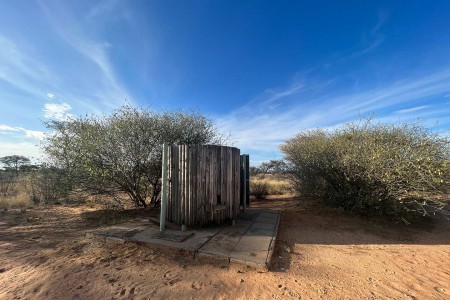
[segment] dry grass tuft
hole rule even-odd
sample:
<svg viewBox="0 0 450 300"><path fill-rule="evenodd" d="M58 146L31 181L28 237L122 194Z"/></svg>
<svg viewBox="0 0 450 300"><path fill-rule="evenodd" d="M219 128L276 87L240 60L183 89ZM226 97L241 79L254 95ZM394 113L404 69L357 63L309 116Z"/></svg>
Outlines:
<svg viewBox="0 0 450 300"><path fill-rule="evenodd" d="M32 206L32 203L30 198L28 194L24 193L17 193L19 194L8 196L9 197L4 196L0 196L0 208L4 209L17 208L26 208Z"/></svg>
<svg viewBox="0 0 450 300"><path fill-rule="evenodd" d="M296 194L295 193L291 179L282 178L268 174L265 175L258 175L251 179L250 186L254 185L265 184L268 186L268 195L285 195L287 196ZM252 190L252 188L249 189Z"/></svg>

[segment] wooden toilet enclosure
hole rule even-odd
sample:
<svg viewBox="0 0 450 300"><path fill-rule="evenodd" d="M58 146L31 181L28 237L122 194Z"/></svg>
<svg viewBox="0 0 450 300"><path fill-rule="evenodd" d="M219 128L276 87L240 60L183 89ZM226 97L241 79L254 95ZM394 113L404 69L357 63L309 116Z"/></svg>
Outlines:
<svg viewBox="0 0 450 300"><path fill-rule="evenodd" d="M192 225L202 225L212 222L221 223L227 219L236 219L239 213L241 197L241 163L240 150L234 147L207 145L169 145L167 156L167 195L166 220L175 224Z"/></svg>

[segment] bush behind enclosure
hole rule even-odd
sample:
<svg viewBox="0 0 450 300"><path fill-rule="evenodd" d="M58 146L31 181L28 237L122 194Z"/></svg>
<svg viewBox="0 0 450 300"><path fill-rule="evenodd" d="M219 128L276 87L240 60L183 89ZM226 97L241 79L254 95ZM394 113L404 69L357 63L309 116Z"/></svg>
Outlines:
<svg viewBox="0 0 450 300"><path fill-rule="evenodd" d="M332 132L321 130L308 131L299 134L282 145L281 149L288 161L292 163L297 191L305 195L318 197L333 205L361 214L393 216L405 220L420 216L426 216L442 211L450 189L450 144L447 138L434 134L419 124L415 123L398 125L386 124L375 124L369 119L368 121L349 124Z"/></svg>
<svg viewBox="0 0 450 300"><path fill-rule="evenodd" d="M199 113L169 112L160 113L144 109L139 109L128 106L123 106L107 116L96 117L92 116L80 117L63 121L52 121L47 123L47 127L54 133L48 136L44 149L55 165L67 171L67 175L76 188L98 193L105 193L113 195L124 191L137 206L147 206L149 196L155 201L160 191L161 163L161 147L162 143L177 144L201 144L210 143L221 144L222 140L217 129L211 120Z"/></svg>

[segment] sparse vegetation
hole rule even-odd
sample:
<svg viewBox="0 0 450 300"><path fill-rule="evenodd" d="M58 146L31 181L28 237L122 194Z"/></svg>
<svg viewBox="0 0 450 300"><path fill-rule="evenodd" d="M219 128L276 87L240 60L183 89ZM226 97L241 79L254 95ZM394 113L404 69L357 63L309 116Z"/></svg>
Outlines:
<svg viewBox="0 0 450 300"><path fill-rule="evenodd" d="M269 174L265 175L260 174L251 178L250 185L250 194L256 196L253 192L261 189L259 187L263 185L267 187L267 195L265 196L272 195L291 195L295 193L293 186L293 182L291 179L273 175Z"/></svg>
<svg viewBox="0 0 450 300"><path fill-rule="evenodd" d="M303 195L314 196L324 200L329 204L363 215L380 215L394 217L406 221L416 217L432 215L443 211L450 188L450 143L448 139L432 132L416 123L399 125L375 124L369 121L348 125L330 132L319 130L302 132L282 145L281 149L293 167L292 172L296 180L296 190Z"/></svg>
<svg viewBox="0 0 450 300"><path fill-rule="evenodd" d="M269 186L267 182L265 181L251 181L250 186L250 194L254 196L255 198L259 200L264 199L269 195Z"/></svg>

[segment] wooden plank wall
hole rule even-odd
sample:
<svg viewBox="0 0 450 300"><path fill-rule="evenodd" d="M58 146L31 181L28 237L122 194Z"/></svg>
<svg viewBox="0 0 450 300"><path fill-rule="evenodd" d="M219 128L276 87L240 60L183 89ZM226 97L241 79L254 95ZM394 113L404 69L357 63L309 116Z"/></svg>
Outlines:
<svg viewBox="0 0 450 300"><path fill-rule="evenodd" d="M240 150L232 147L209 145L173 145L169 147L168 160L168 186L167 221L178 224L195 225L202 225L212 222L221 223L227 219L235 219L239 213L240 197Z"/></svg>

